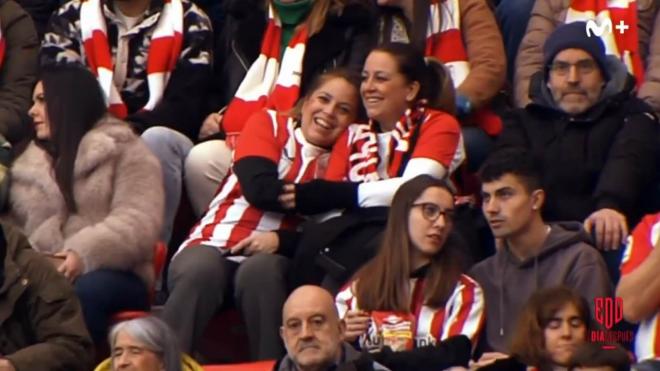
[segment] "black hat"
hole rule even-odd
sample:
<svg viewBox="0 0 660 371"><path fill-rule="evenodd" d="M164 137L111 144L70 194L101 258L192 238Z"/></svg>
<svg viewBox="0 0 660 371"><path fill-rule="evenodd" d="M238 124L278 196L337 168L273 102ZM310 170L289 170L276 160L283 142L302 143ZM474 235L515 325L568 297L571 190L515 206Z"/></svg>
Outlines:
<svg viewBox="0 0 660 371"><path fill-rule="evenodd" d="M609 75L607 67L605 48L604 44L600 37L594 35L588 36L586 30L587 23L580 21L563 24L553 31L544 44L543 51L544 64L546 67L546 76L549 67L558 53L566 49L574 48L583 50L591 55L600 68L605 79L609 79Z"/></svg>

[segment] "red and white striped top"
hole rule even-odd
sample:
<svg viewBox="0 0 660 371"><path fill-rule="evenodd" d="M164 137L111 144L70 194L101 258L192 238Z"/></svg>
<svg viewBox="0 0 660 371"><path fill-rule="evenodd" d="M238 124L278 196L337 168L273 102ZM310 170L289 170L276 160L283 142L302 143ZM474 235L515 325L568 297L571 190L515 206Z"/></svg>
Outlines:
<svg viewBox="0 0 660 371"><path fill-rule="evenodd" d="M423 289L424 285L424 278L410 278L412 309L415 320L414 347L420 347L428 345L433 345L450 337L461 334L465 335L475 344L485 319L485 301L481 287L476 281L466 275L461 275L452 294L443 308L434 308L424 305ZM348 310L359 310L360 308L354 295L355 282L354 281L337 294L335 301L340 317L344 317ZM378 339L366 338L372 336L379 336L370 328L359 340L360 348L372 351L379 350L374 345L383 344Z"/></svg>
<svg viewBox="0 0 660 371"><path fill-rule="evenodd" d="M643 263L646 258L650 255L660 236L660 213L647 216L637 225L629 239L622 259L621 270L622 276L631 273ZM658 311L652 316L640 322L635 339L635 354L638 361L642 361L652 359L660 359L660 307Z"/></svg>
<svg viewBox="0 0 660 371"><path fill-rule="evenodd" d="M275 111L269 110L256 113L248 121L244 130L250 135L240 135L234 155L234 163L246 157L262 157L277 163L279 178L294 183L309 181L321 177L325 171L329 155L328 150L312 145L306 141L300 128L296 128L296 121L284 115L278 115ZM262 232L283 229L293 230L299 222L299 218L276 212L264 211L250 205L243 195L236 173L230 172L221 185L219 191L211 202L208 210L181 246L179 251L186 247L202 244L215 247L225 252L255 231Z"/></svg>

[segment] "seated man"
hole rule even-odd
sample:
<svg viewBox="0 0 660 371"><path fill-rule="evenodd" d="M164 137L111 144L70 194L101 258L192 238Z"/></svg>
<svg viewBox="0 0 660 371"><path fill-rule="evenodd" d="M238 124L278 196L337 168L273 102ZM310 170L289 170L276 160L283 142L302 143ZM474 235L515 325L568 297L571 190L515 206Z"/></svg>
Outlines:
<svg viewBox="0 0 660 371"><path fill-rule="evenodd" d="M635 341L635 356L640 363L638 370L650 370L660 368L660 276L657 272L660 268L660 233L660 213L646 216L634 230L628 241L621 265L621 279L618 284L616 294L623 299L623 314L625 319L633 323L639 323Z"/></svg>
<svg viewBox="0 0 660 371"><path fill-rule="evenodd" d="M89 370L92 366L92 344L85 326L80 305L71 286L46 258L30 248L25 237L3 225L0 229L0 323L0 370L7 371Z"/></svg>
<svg viewBox="0 0 660 371"><path fill-rule="evenodd" d="M540 176L530 156L520 149L505 149L491 154L481 169L483 212L495 237L501 241L501 246L495 255L475 265L468 274L480 283L486 299L486 349L505 352L514 329L515 322L527 300L537 289L565 285L575 290L591 304L593 313L594 298L610 296L612 288L604 263L597 250L589 245L589 238L579 222L546 223L541 214L546 192L540 187Z"/></svg>
<svg viewBox="0 0 660 371"><path fill-rule="evenodd" d="M32 90L37 78L39 44L34 25L28 14L15 2L11 0L0 0L0 38L3 42L0 46L0 135L7 139L12 145L23 139L27 132L30 124L28 120L27 112L31 105Z"/></svg>
<svg viewBox="0 0 660 371"><path fill-rule="evenodd" d="M137 133L146 132L141 136L160 161L163 171L166 196L166 221L161 236L162 241L169 241L171 231L181 192L180 172L184 159L199 131L208 82L211 76L212 34L210 21L203 11L188 0L137 0L125 1L103 0L72 0L62 5L52 17L42 43L41 64L66 62L83 64L94 72L105 94L110 112L131 123Z"/></svg>
<svg viewBox="0 0 660 371"><path fill-rule="evenodd" d="M628 233L628 225L634 225L645 212L645 200L641 197L652 184L655 174L658 137L658 122L651 108L633 95L635 80L626 70L623 64L614 57L605 55L605 48L600 38L585 36L585 22L574 22L558 27L547 40L544 46L544 69L535 75L530 86L531 104L517 110L507 119L497 147L525 147L544 170L542 184L547 196L543 215L547 221L568 220L582 221L586 230L594 235L597 248L614 251L620 247Z"/></svg>

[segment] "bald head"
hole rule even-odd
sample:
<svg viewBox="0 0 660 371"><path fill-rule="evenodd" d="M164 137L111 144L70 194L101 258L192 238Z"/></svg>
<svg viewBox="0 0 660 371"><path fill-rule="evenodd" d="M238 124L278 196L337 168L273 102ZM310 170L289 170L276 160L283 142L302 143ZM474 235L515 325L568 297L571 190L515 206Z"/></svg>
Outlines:
<svg viewBox="0 0 660 371"><path fill-rule="evenodd" d="M316 286L302 286L292 292L286 301L283 308L283 325L280 332L289 356L300 370L315 370L337 362L341 357L344 323L340 320L331 294L323 288Z"/></svg>

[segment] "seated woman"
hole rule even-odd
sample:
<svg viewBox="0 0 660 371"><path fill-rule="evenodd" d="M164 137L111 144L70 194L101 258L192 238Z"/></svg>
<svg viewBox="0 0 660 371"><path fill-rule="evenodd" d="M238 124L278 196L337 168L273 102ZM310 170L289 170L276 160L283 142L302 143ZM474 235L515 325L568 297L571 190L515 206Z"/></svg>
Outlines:
<svg viewBox="0 0 660 371"><path fill-rule="evenodd" d="M124 310L149 308L148 289L152 287L155 279L152 261L153 250L162 222L164 200L160 167L157 160L126 123L108 115L103 96L95 77L88 70L74 66L54 66L45 68L33 94L34 103L29 112L35 125L36 135L18 156L11 169L10 203L9 218L22 229L35 249L43 253L56 256L57 269L72 283L81 302L86 324L97 345L103 340L112 314Z"/></svg>
<svg viewBox="0 0 660 371"><path fill-rule="evenodd" d="M392 197L402 183L420 174L426 174L438 179L448 179L465 158L459 123L451 114L454 110L451 80L442 66L433 61L425 62L423 54L408 44L393 43L374 49L368 56L362 72L361 94L369 119L368 124L352 124L335 146L325 179L297 185L287 185L281 197L283 206L296 208L300 212L311 214L338 209L348 209L343 215L315 225L307 225L297 246L293 286L309 283L320 283L326 273L331 273L335 282L325 286L334 291L373 255L378 245L377 237L382 233ZM320 252L323 256L322 269L315 262ZM334 197L318 197L330 193Z"/></svg>
<svg viewBox="0 0 660 371"><path fill-rule="evenodd" d="M276 359L284 354L279 333L282 307L287 295L284 279L288 264L287 251L278 248L277 234L270 235L276 240L245 244L253 233L280 229L293 230L302 220L280 206L278 197L284 184L305 182L321 176L325 173L332 146L349 124L355 121L359 111L358 77L342 70L328 72L318 77L298 106L290 115L269 110L258 112L249 119L236 145L233 167L202 219L194 228L173 259L169 273L170 296L164 307L163 317L176 332L186 351L191 351L215 312L222 306L229 293L233 293L246 325L250 344L250 354L253 359Z"/></svg>
<svg viewBox="0 0 660 371"><path fill-rule="evenodd" d="M148 371L202 371L202 367L187 355L181 353L178 340L170 328L161 320L155 317L144 317L122 322L114 326L110 332L109 337L111 356L96 367L95 371L114 371L121 370Z"/></svg>
<svg viewBox="0 0 660 371"><path fill-rule="evenodd" d="M541 289L532 295L528 301L518 321L515 333L510 346L510 356L499 353L485 353L474 368L489 366L483 369L497 369L498 364L511 364L514 360L541 371L566 370L571 364L572 359L579 347L587 342L590 331L593 325L588 305L585 299L566 286Z"/></svg>
<svg viewBox="0 0 660 371"><path fill-rule="evenodd" d="M446 182L427 175L420 175L403 184L395 194L389 214L387 225L378 254L357 272L354 278L336 297L336 305L346 324L346 341L357 341L362 349L375 352L388 345L393 351L406 351L414 348L431 347L452 336L464 334L475 343L485 318L483 293L477 282L463 274L462 244L452 229L454 210L453 194Z"/></svg>

